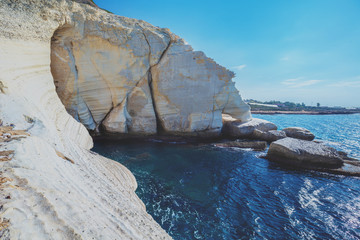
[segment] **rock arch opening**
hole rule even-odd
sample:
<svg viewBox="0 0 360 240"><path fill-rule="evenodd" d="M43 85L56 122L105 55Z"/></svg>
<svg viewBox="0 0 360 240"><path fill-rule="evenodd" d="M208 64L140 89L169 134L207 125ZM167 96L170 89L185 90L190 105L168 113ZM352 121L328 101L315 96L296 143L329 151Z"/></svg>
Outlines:
<svg viewBox="0 0 360 240"><path fill-rule="evenodd" d="M62 102L70 114L90 131L111 133L116 134L151 135L160 134L196 136L212 136L220 133L222 126L222 118L221 113L225 113L243 121L250 120L249 106L243 102L232 80L233 73L215 63L212 59L207 58L204 53L195 51L181 39L173 36L166 30L122 20L126 27L102 23L86 22L75 25L65 25L59 28L54 32L51 42L51 68L57 92Z"/></svg>

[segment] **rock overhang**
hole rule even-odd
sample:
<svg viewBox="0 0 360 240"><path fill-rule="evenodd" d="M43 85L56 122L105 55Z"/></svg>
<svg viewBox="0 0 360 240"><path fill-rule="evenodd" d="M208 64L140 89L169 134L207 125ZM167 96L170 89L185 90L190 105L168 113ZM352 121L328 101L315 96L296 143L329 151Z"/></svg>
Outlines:
<svg viewBox="0 0 360 240"><path fill-rule="evenodd" d="M70 20L55 31L52 40L51 67L58 94L69 113L90 130L98 132L102 129L106 132L114 133L139 134L149 135L162 133L178 135L182 133L185 135L203 133L204 136L220 134L222 125L222 113L226 113L243 121L248 121L251 117L249 106L243 102L232 80L234 73L219 65L213 60L206 57L203 52L195 51L180 38L166 29L155 27L145 22L113 15L99 14L94 18L86 16L80 13L70 13Z"/></svg>

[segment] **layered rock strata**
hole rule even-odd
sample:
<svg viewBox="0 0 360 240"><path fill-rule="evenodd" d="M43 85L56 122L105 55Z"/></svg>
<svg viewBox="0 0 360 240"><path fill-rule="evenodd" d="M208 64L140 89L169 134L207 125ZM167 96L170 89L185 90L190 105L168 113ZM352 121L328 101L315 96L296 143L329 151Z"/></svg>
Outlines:
<svg viewBox="0 0 360 240"><path fill-rule="evenodd" d="M69 113L90 130L99 131L99 126L109 133L148 134L160 133L187 135L219 135L222 127L222 113L226 113L243 122L251 119L248 105L243 102L232 81L234 74L205 56L203 52L195 51L180 38L166 29L155 27L145 22L98 12L88 14L73 8L69 14L65 23L59 25L52 37L51 52L51 70L59 96Z"/></svg>
<svg viewBox="0 0 360 240"><path fill-rule="evenodd" d="M147 213L144 205L134 192L137 186L135 178L124 166L91 152L92 140L87 130L78 120L90 129L95 129L107 119L106 127L117 132L156 133L159 124L168 132L212 131L220 126L217 112L231 112L233 116L245 119L249 118L248 112L239 111L235 106L243 104L239 95L225 95L236 92L228 78L232 74L204 57L204 63L193 63L192 69L205 71L198 75L181 70L185 76L201 78L207 69L212 74L219 74L224 78L206 79L214 92L204 97L204 102L199 101L200 107L187 108L166 94L174 95L176 91L167 91L165 80L171 77L164 69L181 60L183 55L204 56L200 53L194 52L181 40L164 29L156 28L144 22L112 15L87 5L65 0L0 0L0 116L2 125L26 132L22 139L10 136L15 132L3 134L7 138L0 142L1 162L1 190L4 197L0 200L1 229L0 233L1 239L170 239L169 235ZM156 101L155 92L162 93L163 101ZM188 92L181 90L180 94L194 94L199 88ZM68 114L63 103L74 117ZM190 117L192 111L199 114ZM151 75L159 75L158 80Z"/></svg>
<svg viewBox="0 0 360 240"><path fill-rule="evenodd" d="M181 39L166 29L155 27L143 21L113 15L92 6L96 6L89 0L19 0L0 0L0 122L8 128L23 129L30 135L23 138L15 138L6 133L8 138L0 142L1 162L1 188L6 197L1 200L1 226L0 235L2 239L164 239L170 238L146 212L144 205L135 194L136 182L132 174L123 166L89 151L92 146L92 140L87 130L99 131L100 127L113 134L155 134L161 132L172 134L208 135L219 134L222 126L222 113L227 113L243 122L251 118L249 108L242 100L232 81L233 73L220 66L200 52L195 51Z"/></svg>

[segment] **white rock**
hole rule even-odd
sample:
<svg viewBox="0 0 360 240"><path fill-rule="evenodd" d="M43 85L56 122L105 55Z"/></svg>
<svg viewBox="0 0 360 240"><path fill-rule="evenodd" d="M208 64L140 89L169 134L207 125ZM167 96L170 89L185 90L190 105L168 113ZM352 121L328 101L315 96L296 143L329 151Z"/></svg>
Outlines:
<svg viewBox="0 0 360 240"><path fill-rule="evenodd" d="M0 146L0 150L7 149L15 150L15 157L9 162L0 162L3 177L12 178L14 188L7 187L2 190L4 194L11 194L11 198L3 206L1 217L10 219L9 233L13 239L172 239L147 213L144 205L134 192L137 186L134 176L124 166L89 151L93 143L85 127L74 119L86 125L87 129L97 129L107 115L113 120L104 123L113 131L154 134L157 114L151 106L155 105L165 129L169 131L191 132L198 131L218 132L221 127L221 113L227 113L243 121L251 119L249 108L241 99L231 80L232 73L219 66L199 52L195 52L167 30L155 27L145 22L113 15L92 7L67 0L39 0L25 1L1 0L0 13L0 117L4 124L13 124L20 129L27 129L32 136L20 141L14 141ZM57 155L56 151L73 160L75 165ZM173 78L168 89L165 77L168 73ZM164 54L171 40L176 43L168 49L172 56ZM157 98L158 103L153 101L154 97L152 91L162 93ZM176 70L185 75L178 77L170 74ZM183 90L179 82L183 80L187 82ZM165 66L166 61L180 66ZM161 56L169 59L158 64ZM183 61L192 60L188 65ZM173 99L165 99L171 94ZM179 87L172 90L171 85ZM26 121L30 117L33 123ZM194 62L192 57L198 57Z"/></svg>
<svg viewBox="0 0 360 240"><path fill-rule="evenodd" d="M248 106L242 100L232 81L234 74L205 56L202 52L197 52L191 51L190 47L184 44L182 40L176 40L170 46L165 55L158 64L151 69L152 77L152 87L155 101L156 111L163 128L167 132L188 132L211 131L220 133L222 125L222 113L227 113L242 121L248 121L251 117Z"/></svg>
<svg viewBox="0 0 360 240"><path fill-rule="evenodd" d="M125 18L119 18L118 22L106 21L87 21L88 16L84 16L84 19L76 19L72 24L68 24L60 28L55 32L52 44L51 67L58 93L68 111L88 128L94 130L100 125L108 113L125 101L126 105L134 106L140 102L144 104L136 107L139 111L142 107L142 113L132 115L131 119L125 119L129 123L136 122L135 126L129 126L133 132L142 132L148 130L150 134L155 132L153 122L156 122L151 95L148 83L150 65L157 62L169 43L170 37L166 31L141 22L130 21ZM110 132L123 132L123 129L105 127ZM153 125L141 126L142 123L148 123ZM130 93L132 98L126 99ZM108 35L109 32L117 36ZM138 95L142 91L142 96Z"/></svg>
<svg viewBox="0 0 360 240"><path fill-rule="evenodd" d="M127 122L128 116L129 115L126 108L126 100L124 100L120 105L113 109L105 119L103 122L103 125L108 132L119 133L128 133L128 126Z"/></svg>
<svg viewBox="0 0 360 240"><path fill-rule="evenodd" d="M252 135L255 129L263 132L267 132L271 130L277 130L277 126L274 124L268 121L260 119L254 118L251 120L247 122L242 122L238 120L231 117L225 115L223 119L223 133L226 135L237 138L248 138L252 137Z"/></svg>
<svg viewBox="0 0 360 240"><path fill-rule="evenodd" d="M226 113L243 121L251 120L250 108L242 100L232 81L233 73L206 57L204 53L195 51L181 39L167 30L155 27L144 22L120 17L115 18L98 20L86 15L76 18L72 16L71 20L56 30L52 42L51 67L58 93L67 110L75 118L84 124L88 129L95 130L100 125L111 110L119 106L124 100L129 113L126 117L129 133L136 134L153 134L161 130L174 134L219 134L222 126L221 114ZM106 131L123 133L123 129L116 129L105 126ZM157 120L160 124L161 129L156 129ZM110 124L112 120L108 118L105 124ZM138 111L131 111L129 105L130 105ZM135 95L139 97L127 97ZM142 90L141 99L139 94Z"/></svg>
<svg viewBox="0 0 360 240"><path fill-rule="evenodd" d="M67 113L55 90L54 81L50 70L51 38L55 30L67 23L80 26L86 20L89 24L93 21L98 23L106 19L113 21L120 18L78 3L62 0L33 0L30 5L27 1L0 0L0 86L4 93L0 92L0 118L4 124L15 124L17 129L27 129L31 136L23 140L0 144L0 152L6 149L15 151L14 158L8 162L0 162L1 177L7 177L12 180L2 185L3 196L11 195L11 199L2 201L1 217L10 220L8 231L12 239L152 239L172 239L147 213L144 205L134 192L137 186L134 176L122 165L93 153L89 151L93 144L86 128ZM85 123L91 126L90 112L83 108L79 108L79 114ZM99 120L103 109L108 109L100 102L91 120ZM75 162L75 165L59 157L56 152L60 152ZM113 31L103 31L109 40L116 39ZM89 101L85 93L83 100L91 108L95 102ZM64 72L71 74L71 69L62 64ZM62 87L70 89L73 83L68 82ZM106 98L102 99L102 89L99 89L99 99L110 101ZM70 93L62 101L69 101ZM99 28L106 28L106 25L97 24ZM94 79L85 79L91 84ZM135 24L135 19L128 22ZM84 57L78 51L79 57ZM95 50L89 52L95 55ZM33 124L28 119L34 119ZM80 27L79 34L83 31ZM103 87L106 82L102 81Z"/></svg>

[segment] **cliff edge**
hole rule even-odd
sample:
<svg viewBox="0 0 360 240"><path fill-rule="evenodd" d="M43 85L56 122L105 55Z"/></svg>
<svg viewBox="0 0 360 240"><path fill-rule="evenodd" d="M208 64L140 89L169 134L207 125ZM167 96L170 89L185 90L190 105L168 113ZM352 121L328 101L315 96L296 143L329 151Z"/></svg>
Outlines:
<svg viewBox="0 0 360 240"><path fill-rule="evenodd" d="M109 133L147 135L155 134L208 136L221 134L223 112L243 121L248 121L251 117L248 106L242 100L232 81L234 74L207 57L202 52L194 51L184 40L172 33L167 29L156 27L143 21L131 19L110 14L91 8L69 9L67 20L56 28L51 39L51 70L59 97L69 113L77 120L82 123L90 130L97 132L103 131Z"/></svg>
<svg viewBox="0 0 360 240"><path fill-rule="evenodd" d="M155 134L161 131L173 134L219 134L222 125L221 114L226 113L244 121L251 118L248 107L241 99L231 80L233 74L199 52L194 51L180 38L165 29L158 28L142 21L116 16L86 4L65 0L0 0L0 162L1 168L0 239L171 239L147 212L144 205L134 192L137 186L134 176L122 165L91 152L92 142L88 130L131 134Z"/></svg>

